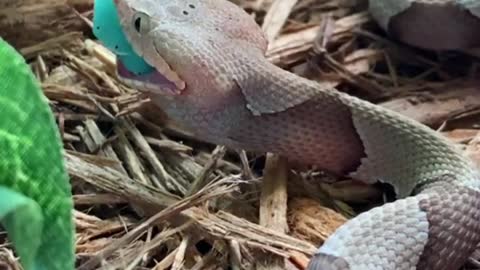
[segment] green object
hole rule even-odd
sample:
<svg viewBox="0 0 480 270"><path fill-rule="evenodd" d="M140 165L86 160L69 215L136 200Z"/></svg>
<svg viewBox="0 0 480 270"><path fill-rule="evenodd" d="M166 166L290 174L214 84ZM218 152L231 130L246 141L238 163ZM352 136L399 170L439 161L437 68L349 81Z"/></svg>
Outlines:
<svg viewBox="0 0 480 270"><path fill-rule="evenodd" d="M0 221L7 230L9 239L11 240L25 270L74 270L74 227L72 215L73 203L68 175L64 165L62 144L54 118L37 80L21 55L0 37L0 150L2 154L0 158Z"/></svg>
<svg viewBox="0 0 480 270"><path fill-rule="evenodd" d="M134 52L132 47L126 37L121 26L116 7L113 0L96 0L94 3L93 32L96 37L110 50L115 53L129 71L136 74L146 74L155 70L154 68L144 61L144 59Z"/></svg>

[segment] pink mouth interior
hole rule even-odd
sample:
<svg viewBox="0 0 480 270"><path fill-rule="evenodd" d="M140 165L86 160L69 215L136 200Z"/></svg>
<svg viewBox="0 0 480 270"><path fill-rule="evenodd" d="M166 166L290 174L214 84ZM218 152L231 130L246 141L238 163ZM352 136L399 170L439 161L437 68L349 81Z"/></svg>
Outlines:
<svg viewBox="0 0 480 270"><path fill-rule="evenodd" d="M129 71L124 65L121 60L117 59L117 72L120 77L132 80L150 83L151 84L157 85L159 89L171 91L173 93L177 91L175 84L170 81L160 73L156 70L152 72L144 74L136 74Z"/></svg>

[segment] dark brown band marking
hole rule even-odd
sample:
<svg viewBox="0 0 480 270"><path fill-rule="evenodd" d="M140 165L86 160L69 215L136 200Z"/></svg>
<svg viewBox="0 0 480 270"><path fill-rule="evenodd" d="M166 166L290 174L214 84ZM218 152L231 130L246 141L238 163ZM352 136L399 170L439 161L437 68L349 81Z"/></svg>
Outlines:
<svg viewBox="0 0 480 270"><path fill-rule="evenodd" d="M429 195L428 199L424 199L420 201L420 208L426 212L429 223L429 235L427 244L421 256L417 269L442 270L459 269L475 249L480 240L480 194L479 192L455 182L454 177L450 176L443 176L440 180L425 187L423 193Z"/></svg>

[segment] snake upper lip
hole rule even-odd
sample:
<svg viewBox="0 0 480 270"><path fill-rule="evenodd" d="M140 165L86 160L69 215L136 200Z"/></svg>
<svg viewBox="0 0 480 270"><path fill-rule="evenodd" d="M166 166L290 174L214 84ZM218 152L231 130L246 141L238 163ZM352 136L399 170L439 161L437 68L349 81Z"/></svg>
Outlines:
<svg viewBox="0 0 480 270"><path fill-rule="evenodd" d="M182 91L177 88L175 84L168 79L160 72L156 68L154 71L144 74L136 74L128 70L120 59L117 58L117 74L120 80L126 84L130 86L139 90L156 92L160 92L166 94L178 94Z"/></svg>
<svg viewBox="0 0 480 270"><path fill-rule="evenodd" d="M151 72L143 74L136 74L129 71L117 56L117 73L120 80L129 85L140 90L155 92L161 92L161 94L179 95L185 89L186 85L185 83L163 58L154 41L150 46L153 46L157 55L155 55L150 63L155 69Z"/></svg>
<svg viewBox="0 0 480 270"><path fill-rule="evenodd" d="M187 85L185 83L166 61L163 57L160 51L159 51L155 41L154 41L152 45L154 48L157 55L154 59L154 64L153 64L158 72L162 74L165 78L174 84L179 91L183 91L186 86Z"/></svg>

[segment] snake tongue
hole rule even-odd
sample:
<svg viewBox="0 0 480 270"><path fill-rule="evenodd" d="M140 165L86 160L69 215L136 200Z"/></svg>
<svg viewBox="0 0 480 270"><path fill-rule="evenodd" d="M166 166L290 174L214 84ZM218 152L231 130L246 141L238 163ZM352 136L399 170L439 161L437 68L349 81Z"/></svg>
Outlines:
<svg viewBox="0 0 480 270"><path fill-rule="evenodd" d="M178 88L176 84L168 79L162 74L158 71L154 70L144 74L136 74L128 70L124 64L121 60L117 58L117 74L120 80L128 85L132 86L137 88L155 92L162 91L163 95L166 91L168 94L177 95L182 93L182 89Z"/></svg>

